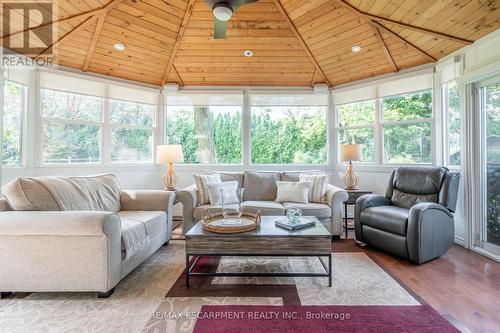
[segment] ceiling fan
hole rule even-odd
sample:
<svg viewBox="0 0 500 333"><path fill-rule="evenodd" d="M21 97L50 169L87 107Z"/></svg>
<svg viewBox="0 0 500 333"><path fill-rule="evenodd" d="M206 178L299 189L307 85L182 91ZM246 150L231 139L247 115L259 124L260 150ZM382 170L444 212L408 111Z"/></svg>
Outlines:
<svg viewBox="0 0 500 333"><path fill-rule="evenodd" d="M256 0L205 0L208 5L212 10L214 17L214 39L225 39L227 27L227 21L229 21L235 12L240 6L258 1Z"/></svg>

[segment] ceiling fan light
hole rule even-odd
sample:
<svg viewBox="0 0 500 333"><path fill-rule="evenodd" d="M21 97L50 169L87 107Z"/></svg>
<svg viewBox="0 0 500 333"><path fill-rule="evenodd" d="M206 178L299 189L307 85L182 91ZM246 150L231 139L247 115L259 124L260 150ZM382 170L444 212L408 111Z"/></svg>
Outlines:
<svg viewBox="0 0 500 333"><path fill-rule="evenodd" d="M220 21L227 21L232 17L233 13L232 7L229 4L225 3L218 3L216 4L215 4L212 10L215 18Z"/></svg>

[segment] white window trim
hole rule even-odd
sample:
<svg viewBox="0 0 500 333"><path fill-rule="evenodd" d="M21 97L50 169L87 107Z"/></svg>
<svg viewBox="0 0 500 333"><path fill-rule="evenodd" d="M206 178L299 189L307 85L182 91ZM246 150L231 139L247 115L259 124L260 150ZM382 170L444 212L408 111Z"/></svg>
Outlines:
<svg viewBox="0 0 500 333"><path fill-rule="evenodd" d="M1 168L9 170L16 169L24 169L27 167L28 153L26 147L28 127L27 129L28 118L27 115L28 115L29 105L30 87L29 85L12 80L4 79L2 82L2 97L1 101L3 102L5 98L4 93L4 85L8 82L12 82L19 85L23 87L22 99L21 101L22 105L21 116L21 125L20 130L21 134L20 139L20 163L17 165L13 165L9 166L3 165L3 148L0 150L2 154L0 163L2 163ZM2 125L0 133L3 135L4 127L2 119ZM4 115L3 111L1 115ZM3 139L2 142L3 145Z"/></svg>
<svg viewBox="0 0 500 333"><path fill-rule="evenodd" d="M340 130L374 128L374 162L356 162L357 167L379 168L390 167L391 171L395 167L405 165L413 165L418 166L435 165L436 161L436 141L435 130L436 114L434 104L435 97L433 88L431 88L432 98L432 112L430 118L421 118L409 120L391 121L383 121L383 98L402 96L426 91L429 89L412 91L403 94L383 96L378 96L378 91L375 99L368 99L339 104L333 106L336 115L334 124L335 128L335 135L338 145ZM384 162L384 155L385 151L383 126L411 125L421 123L429 123L431 126L431 163L414 163L410 164L390 163ZM344 105L369 101L375 101L375 122L372 124L360 124L345 126L339 126L339 120L338 107ZM346 162L341 162L338 155L335 158L336 163L343 166L347 164Z"/></svg>

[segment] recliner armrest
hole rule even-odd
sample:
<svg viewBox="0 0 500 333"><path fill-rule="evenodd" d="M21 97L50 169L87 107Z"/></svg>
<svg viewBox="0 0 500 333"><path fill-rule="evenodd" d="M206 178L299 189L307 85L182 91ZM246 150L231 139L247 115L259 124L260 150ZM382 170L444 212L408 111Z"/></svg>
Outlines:
<svg viewBox="0 0 500 333"><path fill-rule="evenodd" d="M386 197L381 195L373 194L365 194L358 198L355 204L354 211L355 236L355 239L360 242L363 242L361 223L360 220L361 212L366 209L372 207L382 206L386 206L391 205L391 201Z"/></svg>
<svg viewBox="0 0 500 333"><path fill-rule="evenodd" d="M454 243L454 216L448 209L440 204L425 202L413 206L410 210L408 219L407 236L407 242L409 259L414 262L420 264L440 256L446 252Z"/></svg>

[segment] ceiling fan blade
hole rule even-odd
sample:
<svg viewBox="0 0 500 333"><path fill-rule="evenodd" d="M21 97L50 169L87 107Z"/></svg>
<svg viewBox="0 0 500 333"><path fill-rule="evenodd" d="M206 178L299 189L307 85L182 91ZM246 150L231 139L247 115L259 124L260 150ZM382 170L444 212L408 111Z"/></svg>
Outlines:
<svg viewBox="0 0 500 333"><path fill-rule="evenodd" d="M214 22L214 39L224 39L226 38L227 22L228 21L222 21L215 19Z"/></svg>
<svg viewBox="0 0 500 333"><path fill-rule="evenodd" d="M229 2L234 11L235 11L240 7L243 5L248 4L259 1L257 0L231 0Z"/></svg>

